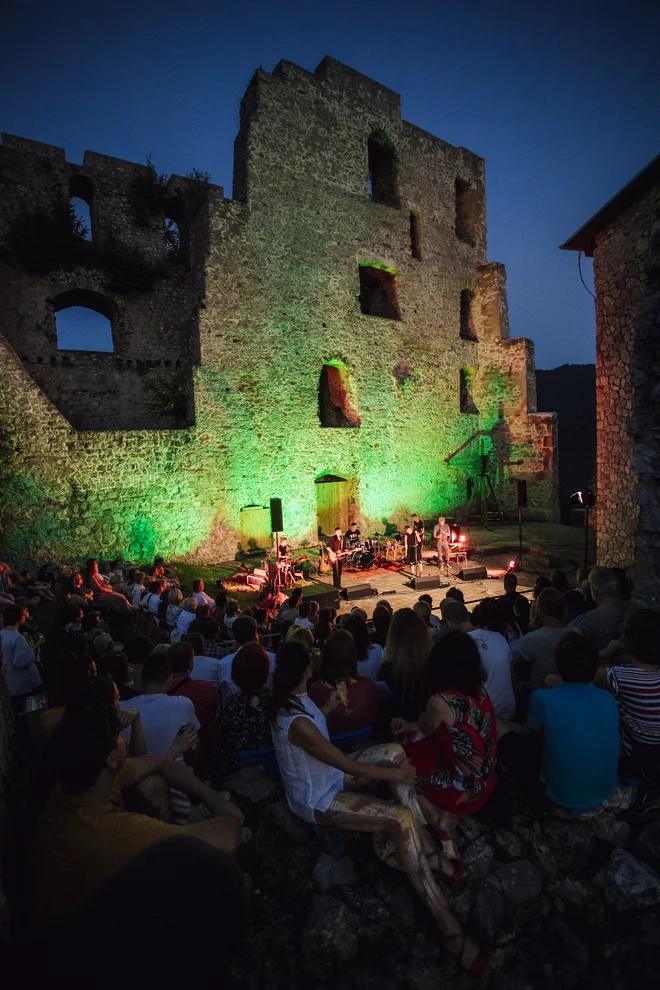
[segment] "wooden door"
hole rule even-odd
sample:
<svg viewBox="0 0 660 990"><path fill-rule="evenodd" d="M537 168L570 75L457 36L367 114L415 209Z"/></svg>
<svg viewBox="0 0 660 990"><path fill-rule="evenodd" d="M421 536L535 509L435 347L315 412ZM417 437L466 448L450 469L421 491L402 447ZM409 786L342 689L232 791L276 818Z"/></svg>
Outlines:
<svg viewBox="0 0 660 990"><path fill-rule="evenodd" d="M258 547L264 549L270 548L272 542L270 514L270 508L261 506L247 506L240 510L240 524L241 546L244 551Z"/></svg>
<svg viewBox="0 0 660 990"><path fill-rule="evenodd" d="M333 533L336 526L340 526L343 533L348 529L349 519L349 482L344 479L335 478L331 476L330 480L319 479L316 483L317 513L317 520L319 536L330 537Z"/></svg>

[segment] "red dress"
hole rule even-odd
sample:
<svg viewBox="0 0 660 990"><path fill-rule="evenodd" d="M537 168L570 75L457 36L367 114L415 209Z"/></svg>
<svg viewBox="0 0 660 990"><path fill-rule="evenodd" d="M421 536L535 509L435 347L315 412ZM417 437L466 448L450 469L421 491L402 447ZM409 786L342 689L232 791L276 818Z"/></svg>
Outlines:
<svg viewBox="0 0 660 990"><path fill-rule="evenodd" d="M421 785L424 796L435 806L456 814L471 814L483 806L496 784L496 722L493 707L485 688L481 685L478 699L449 689L439 695L450 707L455 720L451 729L442 724L433 736L404 743L404 747L418 774L417 784Z"/></svg>

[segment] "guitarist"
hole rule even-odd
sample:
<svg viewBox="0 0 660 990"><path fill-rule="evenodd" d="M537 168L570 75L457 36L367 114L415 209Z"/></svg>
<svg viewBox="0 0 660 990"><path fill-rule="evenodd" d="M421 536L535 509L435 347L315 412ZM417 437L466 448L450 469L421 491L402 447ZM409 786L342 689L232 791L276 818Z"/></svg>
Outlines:
<svg viewBox="0 0 660 990"><path fill-rule="evenodd" d="M344 551L344 540L341 527L337 526L334 531L334 535L329 539L326 545L333 572L333 586L338 589L342 589L341 579Z"/></svg>

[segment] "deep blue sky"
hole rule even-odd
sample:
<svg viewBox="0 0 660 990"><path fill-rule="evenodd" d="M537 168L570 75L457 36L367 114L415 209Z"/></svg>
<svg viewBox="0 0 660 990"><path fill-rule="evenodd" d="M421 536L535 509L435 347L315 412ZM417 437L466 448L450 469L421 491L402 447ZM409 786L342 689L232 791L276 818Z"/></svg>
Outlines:
<svg viewBox="0 0 660 990"><path fill-rule="evenodd" d="M106 4L75 0L10 1L0 21L4 41L0 72L0 126L6 131L65 147L69 161L81 161L85 148L140 162L150 153L159 171L185 173L194 167L205 169L231 195L233 141L237 131L239 100L256 67L271 70L282 57L312 70L327 53L401 93L404 118L450 142L465 146L486 158L490 257L507 265L512 334L534 338L539 368L594 360L594 303L578 279L576 254L557 251L560 244L658 152L660 128L660 4L651 0L566 0L456 3L439 0L338 0L323 4L299 0L245 0L241 3L119 0Z"/></svg>

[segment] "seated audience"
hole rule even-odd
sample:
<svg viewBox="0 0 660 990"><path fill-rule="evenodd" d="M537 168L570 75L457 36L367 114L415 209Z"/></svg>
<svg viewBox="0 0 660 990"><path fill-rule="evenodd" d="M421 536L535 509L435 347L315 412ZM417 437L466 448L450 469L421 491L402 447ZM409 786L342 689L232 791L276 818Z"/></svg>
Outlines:
<svg viewBox="0 0 660 990"><path fill-rule="evenodd" d="M36 663L34 647L30 638L25 632L25 625L29 615L28 610L19 605L10 604L3 611L4 628L0 630L0 657L6 676L8 688L14 710L18 714L24 711L28 697L42 686L42 678Z"/></svg>
<svg viewBox="0 0 660 990"><path fill-rule="evenodd" d="M353 637L358 657L357 667L359 675L368 677L375 681L379 680L379 672L383 657L383 648L376 643L371 641L366 621L356 613L351 613L341 625Z"/></svg>
<svg viewBox="0 0 660 990"><path fill-rule="evenodd" d="M421 618L432 637L431 622L431 607L426 601L419 600L413 604L413 609L420 618Z"/></svg>
<svg viewBox="0 0 660 990"><path fill-rule="evenodd" d="M139 608L142 596L146 593L147 589L145 584L146 578L145 572L138 572L135 578L131 600L134 608Z"/></svg>
<svg viewBox="0 0 660 990"><path fill-rule="evenodd" d="M392 611L381 603L375 607L372 616L372 629L370 636L373 643L379 646L384 650L386 644L389 627L392 617Z"/></svg>
<svg viewBox="0 0 660 990"><path fill-rule="evenodd" d="M242 818L241 813L177 762L154 756L126 760L126 747L121 734L119 716L113 705L93 705L67 711L53 739L53 758L58 785L53 789L38 827L33 852L34 915L36 923L46 923L81 906L110 878L148 847L168 837L191 835L225 852L235 852L240 841ZM114 801L114 795L155 775L161 776L167 785L183 792L193 801L202 803L217 817L181 828L142 814L130 813Z"/></svg>
<svg viewBox="0 0 660 990"><path fill-rule="evenodd" d="M484 684L496 714L503 719L511 719L517 711L512 679L512 656L511 649L505 637L498 632L483 628L479 628L472 624L471 617L465 605L458 602L450 602L443 610L443 616L448 628L452 631L467 633L475 641L481 657L482 666L486 675Z"/></svg>
<svg viewBox="0 0 660 990"><path fill-rule="evenodd" d="M176 627L178 619L181 614L182 610L183 595L180 589L171 589L167 591L167 606L165 614L165 624L170 631Z"/></svg>
<svg viewBox="0 0 660 990"><path fill-rule="evenodd" d="M238 768L238 755L240 751L269 748L272 744L269 708L272 696L267 684L270 671L270 662L265 650L255 641L242 646L232 661L231 679L239 691L226 699L217 710L215 721L216 769L217 779L221 781Z"/></svg>
<svg viewBox="0 0 660 990"><path fill-rule="evenodd" d="M442 621L433 611L432 597L427 594L422 594L417 601L425 603L429 606L430 613L429 614L429 626L434 634L442 628Z"/></svg>
<svg viewBox="0 0 660 990"><path fill-rule="evenodd" d="M172 662L168 654L160 653L152 653L144 662L142 669L141 684L143 693L127 701L120 702L120 709L134 708L139 711L146 742L146 751L148 755L166 755L180 730L185 726L191 726L197 731L200 726L192 701L186 697L169 697L168 692L171 685Z"/></svg>
<svg viewBox="0 0 660 990"><path fill-rule="evenodd" d="M197 579L192 582L193 597L197 600L198 605L205 605L211 609L215 608L215 602L212 597L205 593L204 588L204 581L201 579Z"/></svg>
<svg viewBox="0 0 660 990"><path fill-rule="evenodd" d="M523 636L530 630L530 620L531 604L526 597L520 595L513 605L513 611L514 619Z"/></svg>
<svg viewBox="0 0 660 990"><path fill-rule="evenodd" d="M563 680L553 689L540 689L533 694L528 719L529 728L543 731L542 771L541 780L545 784L547 797L556 804L578 814L605 801L616 787L619 746L618 708L614 698L593 684L598 665L598 654L594 644L583 637L568 633L559 641L556 652L557 671Z"/></svg>
<svg viewBox="0 0 660 990"><path fill-rule="evenodd" d="M238 690L231 677L232 663L238 651L247 643L258 642L258 636L256 622L252 617L242 616L237 616L232 628L233 634L237 644L237 650L221 659L221 669L220 673L223 696L235 694ZM274 653L267 652L271 674L275 667L276 658ZM272 679L268 679L268 686L271 687Z"/></svg>
<svg viewBox="0 0 660 990"><path fill-rule="evenodd" d="M228 593L222 586L220 578L216 583L217 588L215 598L215 602L214 617L219 621L224 614L224 610L228 599Z"/></svg>
<svg viewBox="0 0 660 990"><path fill-rule="evenodd" d="M120 701L129 701L133 698L138 696L141 692L134 686L133 673L126 652L113 653L106 660L103 667L99 666L99 672L108 675L116 685L119 695Z"/></svg>
<svg viewBox="0 0 660 990"><path fill-rule="evenodd" d="M427 626L412 608L402 608L394 613L389 627L382 665L379 671L379 678L386 683L392 694L390 709L392 714L414 722L426 706L429 697L426 679L426 667L431 647L431 641Z"/></svg>
<svg viewBox="0 0 660 990"><path fill-rule="evenodd" d="M519 644L519 658L516 663L516 667L524 679L530 694L545 686L546 677L557 673L555 658L556 647L564 635L570 631L564 620L566 603L564 594L553 588L546 588L540 593L537 604L537 619L539 627L523 636Z"/></svg>
<svg viewBox="0 0 660 990"><path fill-rule="evenodd" d="M620 638L601 654L600 660L614 658L614 665L599 669L596 676L596 684L608 688L618 703L621 740L622 770L627 776L658 781L660 774L660 615L652 609L630 610L624 619Z"/></svg>
<svg viewBox="0 0 660 990"><path fill-rule="evenodd" d="M403 745L417 772L417 788L431 804L442 810L441 823L444 830L451 831L456 822L455 816L474 813L484 805L496 784L496 722L494 710L484 685L484 674L478 649L472 637L460 632L449 632L432 648L428 668L430 698L425 710L415 723L396 718L391 726L396 735L423 733L424 739L408 739Z"/></svg>
<svg viewBox="0 0 660 990"><path fill-rule="evenodd" d="M298 614L298 610L303 594L302 588L294 588L291 593L290 597L285 600L278 609L277 615L277 619L282 620L284 613L288 610L292 610L296 612L296 616L290 616L292 622L294 621Z"/></svg>
<svg viewBox="0 0 660 990"><path fill-rule="evenodd" d="M219 688L208 681L192 677L193 666L196 661L192 643L184 640L170 647L169 657L172 667L168 693L170 697L185 697L192 701L199 726L199 737L204 754L209 761L212 757L214 746L213 724L220 697Z"/></svg>
<svg viewBox="0 0 660 990"><path fill-rule="evenodd" d="M338 694L341 701L327 715L328 729L331 735L353 732L373 724L379 708L379 693L373 680L358 673L358 655L354 640L348 631L341 629L333 632L324 643L318 675L319 680L309 686L309 698L322 709L333 695Z"/></svg>
<svg viewBox="0 0 660 990"><path fill-rule="evenodd" d="M56 666L50 679L49 706L46 710L40 713L39 720L41 733L44 738L48 738L60 723L66 708L78 705L91 681L96 677L97 671L96 665L90 656L71 656L61 659L60 663Z"/></svg>
<svg viewBox="0 0 660 990"><path fill-rule="evenodd" d="M556 569L552 571L551 578L551 587L564 595L571 590L567 575L561 570Z"/></svg>
<svg viewBox="0 0 660 990"><path fill-rule="evenodd" d="M194 620L198 605L196 599L189 597L181 601L181 611L177 619L176 625L170 635L170 642L173 644L180 641L183 636L187 634L191 625Z"/></svg>
<svg viewBox="0 0 660 990"><path fill-rule="evenodd" d="M314 619L317 617L318 607L318 603L309 600L302 600L300 604L298 616L294 621L294 626L302 626L313 631L315 627Z"/></svg>
<svg viewBox="0 0 660 990"><path fill-rule="evenodd" d="M585 612L580 621L574 627L595 646L597 651L603 650L618 637L621 624L630 606L630 602L624 598L624 593L619 576L612 568L596 567L589 574L589 584L596 606L594 610Z"/></svg>
<svg viewBox="0 0 660 990"><path fill-rule="evenodd" d="M545 575L539 575L536 580L533 592L533 599L530 610L530 619L529 624L530 628L537 628L538 626L536 614L536 602L541 592L545 589L551 587L551 583L550 578Z"/></svg>
<svg viewBox="0 0 660 990"><path fill-rule="evenodd" d="M134 610L124 595L113 590L109 581L99 573L99 565L97 559L88 559L85 585L92 590L95 602L110 609L118 614L129 614Z"/></svg>
<svg viewBox="0 0 660 990"><path fill-rule="evenodd" d="M230 640L226 639L231 635L224 628L224 624L221 624L215 617L205 619L200 630L204 640L204 655L213 658L220 659L227 655L231 651ZM217 607L214 616L218 616Z"/></svg>
<svg viewBox="0 0 660 990"><path fill-rule="evenodd" d="M517 575L512 571L508 571L504 576L503 580L504 594L502 597L510 606L512 611L516 602L523 597L517 590L518 582Z"/></svg>
<svg viewBox="0 0 660 990"><path fill-rule="evenodd" d="M464 603L464 594L460 588L454 587L450 587L446 593L446 598L455 600L459 602Z"/></svg>
<svg viewBox="0 0 660 990"><path fill-rule="evenodd" d="M233 631L233 627L236 620L240 614L240 610L236 601L232 599L228 599L224 608L224 625L226 629Z"/></svg>
<svg viewBox="0 0 660 990"><path fill-rule="evenodd" d="M356 758L349 758L330 743L326 717L308 695L308 683L312 675L309 653L301 644L289 643L280 647L274 676L272 737L288 803L292 812L308 822L361 831L387 831L394 841L401 865L438 926L445 946L468 972L477 976L489 976L489 960L467 936L449 910L445 899L433 876L432 868L440 868L445 859L435 848L425 828L426 821L414 789L415 771L407 762L402 747L392 744L366 749ZM390 781L395 801L386 801L346 789L347 782L354 788L359 781ZM328 711L339 701L336 693L330 698ZM415 616L422 627L424 638L428 639L423 623Z"/></svg>
<svg viewBox="0 0 660 990"><path fill-rule="evenodd" d="M161 600L161 595L166 588L165 580L162 578L158 578L150 582L148 592L140 599L140 607L142 611L147 612L157 618Z"/></svg>
<svg viewBox="0 0 660 990"><path fill-rule="evenodd" d="M317 645L321 649L324 643L334 628L334 610L330 608L322 608L319 612L318 618L314 632Z"/></svg>
<svg viewBox="0 0 660 990"><path fill-rule="evenodd" d="M193 680L204 681L211 684L219 691L221 684L221 664L218 658L207 654L204 639L201 633L188 633L184 638L184 642L189 643L193 650L194 658L192 670L190 675ZM215 620L205 620L210 623Z"/></svg>
<svg viewBox="0 0 660 990"><path fill-rule="evenodd" d="M61 583L64 600L86 609L93 601L93 593L91 589L84 587L82 575L77 571L68 576L63 577Z"/></svg>

